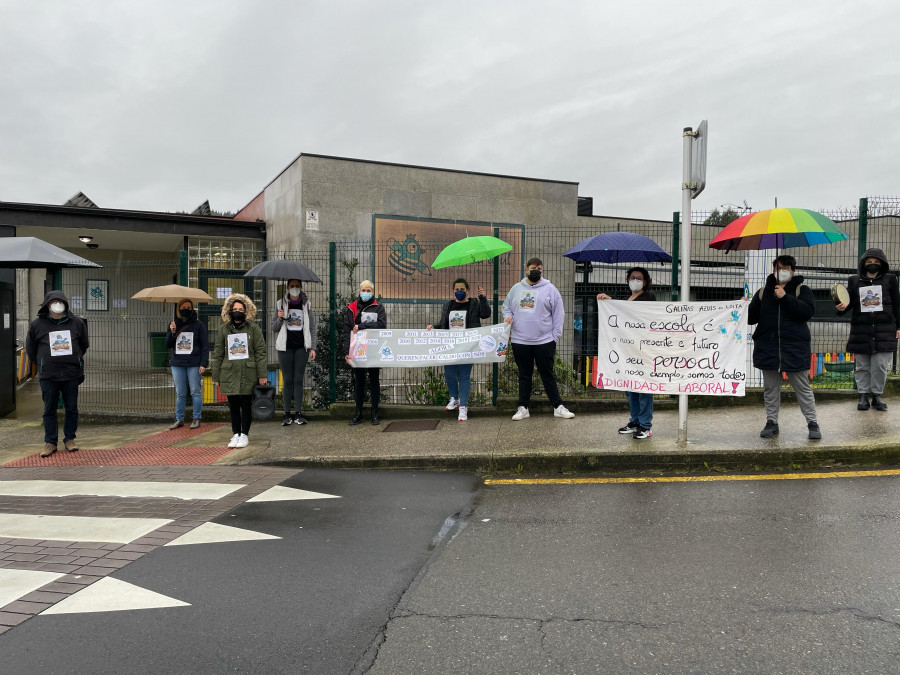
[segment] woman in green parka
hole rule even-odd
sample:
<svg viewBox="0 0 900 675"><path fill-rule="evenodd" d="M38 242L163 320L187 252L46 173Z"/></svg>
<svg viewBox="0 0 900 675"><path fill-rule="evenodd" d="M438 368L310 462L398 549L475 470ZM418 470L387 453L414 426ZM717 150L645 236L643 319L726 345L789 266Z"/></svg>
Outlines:
<svg viewBox="0 0 900 675"><path fill-rule="evenodd" d="M228 448L243 448L249 444L248 434L251 423L251 404L254 385L265 385L268 381L267 352L262 330L254 322L258 309L247 296L242 294L231 294L224 302L221 313L223 325L218 333L211 362L213 380L219 382L221 392L226 396L229 405L233 435Z"/></svg>

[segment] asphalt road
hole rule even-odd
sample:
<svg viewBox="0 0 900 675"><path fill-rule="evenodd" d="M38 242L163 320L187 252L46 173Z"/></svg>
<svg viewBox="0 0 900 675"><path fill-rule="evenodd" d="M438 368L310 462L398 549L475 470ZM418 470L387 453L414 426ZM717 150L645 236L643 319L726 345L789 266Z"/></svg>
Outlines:
<svg viewBox="0 0 900 675"><path fill-rule="evenodd" d="M282 485L341 497L306 501L245 503L216 519L216 523L281 537L269 540L162 547L115 572L114 578L190 604L171 608L36 616L0 636L1 672L19 675L69 673L348 673L364 664L392 609L439 544L437 533L453 534L452 517L469 509L479 480L471 475L420 473L309 471L296 475Z"/></svg>
<svg viewBox="0 0 900 675"><path fill-rule="evenodd" d="M900 573L896 562L900 539L900 476L874 478L657 484L608 484L487 487L469 525L441 552L395 610L370 673L851 673L897 673L900 662Z"/></svg>

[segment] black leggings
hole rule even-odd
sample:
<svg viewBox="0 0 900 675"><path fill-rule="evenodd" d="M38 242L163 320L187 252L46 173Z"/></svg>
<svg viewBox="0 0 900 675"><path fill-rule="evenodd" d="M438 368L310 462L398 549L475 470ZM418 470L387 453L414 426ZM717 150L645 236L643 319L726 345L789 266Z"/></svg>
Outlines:
<svg viewBox="0 0 900 675"><path fill-rule="evenodd" d="M248 434L251 423L251 411L252 395L228 395L227 399L229 407L233 434Z"/></svg>

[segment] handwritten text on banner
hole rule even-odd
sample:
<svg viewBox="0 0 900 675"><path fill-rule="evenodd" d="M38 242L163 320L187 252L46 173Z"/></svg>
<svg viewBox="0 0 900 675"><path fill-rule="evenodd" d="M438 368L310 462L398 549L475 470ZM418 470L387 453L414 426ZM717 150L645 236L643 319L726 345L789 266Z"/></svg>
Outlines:
<svg viewBox="0 0 900 675"><path fill-rule="evenodd" d="M598 300L599 335L597 372L594 383L598 388L659 394L690 394L743 396L746 377L747 303L743 301L695 303L634 302L611 300Z"/></svg>
<svg viewBox="0 0 900 675"><path fill-rule="evenodd" d="M403 329L358 331L351 339L349 356L351 365L358 368L393 367L421 367L439 365L450 365L504 362L508 351L510 326L506 323L470 329L450 330L411 330Z"/></svg>

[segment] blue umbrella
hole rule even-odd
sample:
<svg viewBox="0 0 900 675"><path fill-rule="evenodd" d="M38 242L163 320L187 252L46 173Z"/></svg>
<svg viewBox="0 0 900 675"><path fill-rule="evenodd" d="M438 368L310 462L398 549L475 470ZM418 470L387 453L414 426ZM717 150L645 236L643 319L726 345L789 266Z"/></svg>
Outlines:
<svg viewBox="0 0 900 675"><path fill-rule="evenodd" d="M667 253L657 244L646 236L634 233L617 231L600 234L581 241L569 250L563 254L577 262L598 262L607 263L630 262L663 262L672 260L672 256Z"/></svg>

